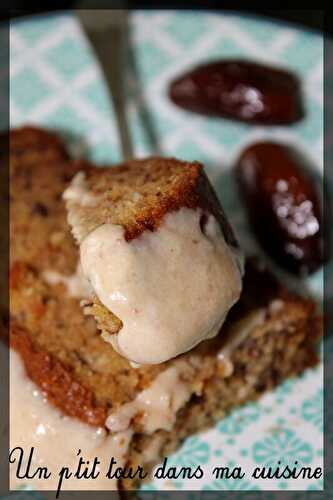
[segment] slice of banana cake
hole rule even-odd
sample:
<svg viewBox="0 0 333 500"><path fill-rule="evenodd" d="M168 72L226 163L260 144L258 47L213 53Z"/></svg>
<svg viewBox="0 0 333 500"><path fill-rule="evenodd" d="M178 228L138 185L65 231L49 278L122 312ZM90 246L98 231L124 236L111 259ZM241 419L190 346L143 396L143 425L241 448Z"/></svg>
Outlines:
<svg viewBox="0 0 333 500"><path fill-rule="evenodd" d="M22 446L26 451L35 446L36 463L65 464L69 466L77 461L78 443L86 460L97 455L101 458L101 479L112 455L120 466L143 466L146 470L177 447L188 436L212 425L234 407L256 398L275 385L317 363L317 342L322 330L322 321L313 302L287 291L266 270L250 261L246 263L240 299L231 309L218 335L203 341L185 353L159 364L142 364L136 369L107 342L102 339L94 317L84 315L80 303L91 291L78 277L79 249L71 234L63 194L81 171L87 183L94 174L93 167L83 162L69 161L64 147L55 135L42 130L22 128L11 133L10 167L11 217L10 280L10 345L12 350L10 413L11 418L10 447ZM106 484L102 479L88 483L64 481L63 489L130 489L138 486L137 479L108 480ZM141 223L138 227L131 224L126 243L137 240L145 233L153 235L155 231ZM56 489L57 481L52 479L30 484L42 489ZM129 166L113 167L126 185ZM188 168L189 178L200 176L201 168L195 164ZM168 210L161 204L160 218L153 218L161 227ZM24 480L18 481L12 468L11 487L18 488ZM221 234L233 248L235 244L224 228ZM178 163L173 167L178 176L183 168ZM95 195L101 178L93 181ZM201 223L209 228L209 217L204 217ZM134 162L135 168L146 168L142 162ZM195 205L182 207L186 210L198 210ZM109 219L101 219L102 227ZM187 272L196 273L191 266Z"/></svg>

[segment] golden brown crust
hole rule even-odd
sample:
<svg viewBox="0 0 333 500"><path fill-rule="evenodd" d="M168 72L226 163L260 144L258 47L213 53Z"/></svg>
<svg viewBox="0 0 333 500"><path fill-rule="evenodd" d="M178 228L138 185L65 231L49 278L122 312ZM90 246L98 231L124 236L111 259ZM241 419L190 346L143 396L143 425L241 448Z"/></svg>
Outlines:
<svg viewBox="0 0 333 500"><path fill-rule="evenodd" d="M46 165L43 154L36 155L32 145L33 155L28 150L17 156L13 150L14 159L11 163L11 302L12 344L21 354L28 372L35 382L43 388L50 400L64 412L92 425L100 425L104 413L132 399L172 362L134 369L107 344L100 338L93 319L84 316L79 305L79 300L69 297L63 284L51 285L45 280L44 271L51 270L67 276L75 272L78 255L77 249L72 239L66 219L66 212L61 195L75 173L86 168L82 163L64 161L62 153L54 151L52 167ZM267 306L274 298L283 298L283 308L273 316L268 317L263 326L268 337L276 338L277 332L281 332L281 350L287 345L286 339L295 332L304 339L304 347L298 352L303 353L297 362L298 351L293 354L296 368L301 370L310 364L309 359L314 352L314 332L318 332L321 322L315 315L313 302L288 294L264 273L248 268L241 301L231 311L224 332L232 323L255 309ZM202 344L192 352L202 356L202 368L198 373L198 379L206 380L209 376L217 378L216 352L223 343L226 335L219 335L216 339ZM308 357L304 356L305 348L310 352ZM216 382L212 379L212 391ZM24 130L15 134L26 134ZM258 330L252 334L260 335ZM23 137L18 142L23 143Z"/></svg>
<svg viewBox="0 0 333 500"><path fill-rule="evenodd" d="M157 228L166 213L184 206L191 208L196 207L198 202L195 190L202 167L199 163L190 163L182 162L172 159L149 158L142 160L133 160L113 168L97 169L93 167L86 171L89 190L98 196L106 193L105 202L94 208L86 209L91 213L91 217L98 217L97 225L108 222L120 223L125 228L125 239L129 241L137 237L145 230L153 231Z"/></svg>
<svg viewBox="0 0 333 500"><path fill-rule="evenodd" d="M86 165L81 169L85 176L86 191L91 194L96 203L84 205L79 200L73 203L68 203L69 212L75 213L75 221L80 227L76 232L79 236L79 242L91 231L102 224L108 223L119 224L123 226L125 239L129 241L139 236L145 230L153 231L157 229L166 214L184 207L195 209L199 207L206 213L213 213L219 221L228 243L237 246L236 239L220 204L200 163L195 162L191 163L169 158L152 157L139 160L132 160L112 168L97 168Z"/></svg>
<svg viewBox="0 0 333 500"><path fill-rule="evenodd" d="M24 364L27 374L33 382L37 384L45 393L49 401L60 409L63 413L72 417L76 417L90 425L95 426L104 426L107 415L107 407L95 404L92 390L85 388L83 384L78 383L71 367L64 364L44 350L36 348L33 344L29 333L14 323L11 327L10 332L10 346L19 353Z"/></svg>

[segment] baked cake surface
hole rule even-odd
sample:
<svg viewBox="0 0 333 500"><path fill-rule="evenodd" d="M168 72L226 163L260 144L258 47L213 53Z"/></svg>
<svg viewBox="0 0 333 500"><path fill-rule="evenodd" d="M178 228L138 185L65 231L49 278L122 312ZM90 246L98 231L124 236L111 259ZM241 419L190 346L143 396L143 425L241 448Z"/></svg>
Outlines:
<svg viewBox="0 0 333 500"><path fill-rule="evenodd" d="M169 212L185 207L193 209L199 207L214 214L219 221L223 229L225 237L228 243L237 245L234 234L212 189L201 164L196 162L191 163L177 160L172 158L162 158L153 157L139 160L131 160L121 165L114 166L112 170L105 168L86 167L76 178L76 182L79 188L87 197L68 198L67 203L69 207L69 214L74 213L75 222L72 226L73 234L79 242L93 230L104 223L120 224L124 229L124 236L127 242L134 239L147 230L153 231L158 228L165 215Z"/></svg>
<svg viewBox="0 0 333 500"><path fill-rule="evenodd" d="M189 394L184 403L177 411L171 427L147 431L141 412L135 413L130 423L133 433L128 449L128 463L138 464L143 462L143 453L148 443L158 442L155 460L174 449L188 435L209 426L233 407L258 396L288 377L296 375L317 362L316 343L321 331L321 318L317 316L314 302L289 293L265 271L248 262L246 269L243 292L240 300L230 313L221 333L214 339L205 342L179 358L157 365L134 368L101 339L93 318L83 315L78 298L70 296L64 280L52 285L44 277L50 271L69 277L74 276L78 258L78 251L71 235L62 194L75 174L81 171L89 177L94 175L93 167L83 162L70 161L63 145L55 135L32 128L24 128L11 133L10 161L11 171L11 237L10 302L11 315L10 344L22 357L28 375L45 393L49 401L63 412L92 426L104 426L107 416L119 410L153 384L154 380L181 360L191 366L195 359L195 369L181 374L181 381L187 384ZM135 487L133 480L122 481L121 488ZM228 345L232 345L232 338L237 340L227 357ZM119 175L123 176L127 167L118 167Z"/></svg>

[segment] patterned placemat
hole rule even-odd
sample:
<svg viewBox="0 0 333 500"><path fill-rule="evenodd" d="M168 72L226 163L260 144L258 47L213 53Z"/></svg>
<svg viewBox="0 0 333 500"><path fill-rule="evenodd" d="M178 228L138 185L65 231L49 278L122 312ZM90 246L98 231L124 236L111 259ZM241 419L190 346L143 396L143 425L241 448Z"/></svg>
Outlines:
<svg viewBox="0 0 333 500"><path fill-rule="evenodd" d="M133 12L130 20L132 48L138 71L130 75L129 115L137 157L160 151L164 154L203 162L244 247L249 251L258 250L248 229L229 170L243 146L260 138L280 139L302 149L311 162L322 172L323 164L323 40L321 36L298 30L290 26L233 15L166 11ZM249 404L235 411L209 431L188 439L180 450L169 459L169 466L202 466L205 471L204 479L197 480L158 481L143 488L148 489L166 488L214 490L322 490L323 481L295 479L250 480L250 472L257 466L273 466L277 463L307 465L313 468L323 465L323 365L295 380L289 381L254 404ZM59 129L70 143L73 154L88 155L97 163L119 160L119 146L112 110L100 72L74 17L65 14L14 22L11 27L10 109L12 126L30 122ZM167 84L172 78L197 62L220 57L244 57L288 67L297 72L303 81L306 115L303 121L293 126L264 128L259 126L250 126L219 119L210 119L188 114L172 105L166 95ZM247 473L244 479L212 480L211 471L216 466L241 466ZM302 286L321 296L323 285L322 272L318 273ZM147 118L157 137L152 141L147 129Z"/></svg>

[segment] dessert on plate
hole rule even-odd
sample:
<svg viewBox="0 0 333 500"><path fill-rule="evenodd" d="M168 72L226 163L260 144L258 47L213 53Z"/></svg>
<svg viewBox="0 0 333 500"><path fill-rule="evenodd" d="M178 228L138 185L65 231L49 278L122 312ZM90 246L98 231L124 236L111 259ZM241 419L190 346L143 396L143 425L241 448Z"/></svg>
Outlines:
<svg viewBox="0 0 333 500"><path fill-rule="evenodd" d="M289 292L259 263L248 259L243 266L236 240L201 165L156 158L129 162L111 169L97 169L83 161L71 161L65 147L55 134L36 128L27 127L10 132L11 247L10 252L10 344L11 350L10 445L28 450L35 446L33 464L48 464L51 470L57 471L60 463L74 468L78 461L78 449L85 460L100 459L98 480L66 479L61 489L133 489L140 485L139 478L110 478L106 476L112 455L118 466L149 469L162 458L175 450L186 437L212 425L234 407L256 398L288 377L297 375L317 362L316 345L321 333L321 320L312 301ZM58 489L58 478L56 474L45 480L32 480L30 486L40 489ZM122 297L140 304L139 314L121 301ZM11 489L23 486L14 476L14 463L11 467ZM162 298L175 314L165 315L160 303ZM116 270L116 287L110 282L112 265ZM138 329L129 329L121 339L121 332L129 324L138 325ZM179 248L183 250L177 259L166 256ZM204 286L202 296L195 276L196 272ZM154 332L149 326L155 320L158 327L153 343ZM145 324L148 328L149 342L145 344ZM153 277L161 273L160 288ZM126 288L130 276L135 286Z"/></svg>

